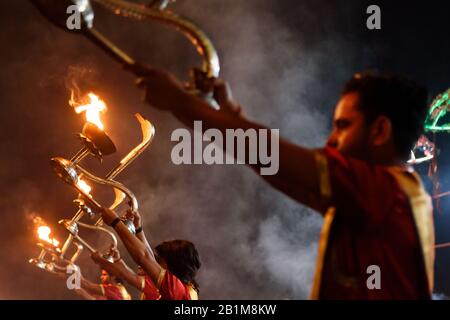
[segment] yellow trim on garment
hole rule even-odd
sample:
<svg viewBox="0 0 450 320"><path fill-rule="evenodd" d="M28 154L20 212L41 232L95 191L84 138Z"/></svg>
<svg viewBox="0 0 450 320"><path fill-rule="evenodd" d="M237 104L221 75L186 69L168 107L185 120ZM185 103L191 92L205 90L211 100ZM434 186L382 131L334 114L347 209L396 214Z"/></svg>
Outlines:
<svg viewBox="0 0 450 320"><path fill-rule="evenodd" d="M161 268L161 270L157 280L156 286L158 290L160 289L162 282L166 273L166 269Z"/></svg>
<svg viewBox="0 0 450 320"><path fill-rule="evenodd" d="M123 298L123 300L132 300L131 297L131 296L126 289L122 284L117 284L118 287L120 291Z"/></svg>
<svg viewBox="0 0 450 320"><path fill-rule="evenodd" d="M145 293L144 291L146 283L146 277L143 276L141 277L142 281L142 286L141 284L142 289L139 291L141 291L140 300L146 300L145 297ZM160 295L158 288L157 290L158 298L155 300L160 300L161 298L161 293Z"/></svg>
<svg viewBox="0 0 450 320"><path fill-rule="evenodd" d="M312 289L310 296L310 299L315 300L319 298L319 295L322 277L324 261L327 248L330 231L335 215L335 207L331 207L325 212L324 219L318 246L318 253L316 261L316 266ZM331 185L329 177L328 166L327 160L324 154L319 150L315 155L315 156L319 178L319 186L322 199L327 200L331 197Z"/></svg>
<svg viewBox="0 0 450 320"><path fill-rule="evenodd" d="M424 189L419 176L413 171L409 172L400 167L388 167L387 170L394 176L398 183L409 199L417 232L420 240L423 258L428 280L428 285L431 293L433 289L434 279L434 247L435 241L434 226L432 212L432 203L430 198ZM318 253L316 267L310 299L318 299L320 295L320 290L324 261L329 239L330 230L335 216L335 208L330 207L325 214L318 247ZM331 197L331 186L328 169L327 160L324 154L319 151L315 154L319 179L321 196L325 201Z"/></svg>
<svg viewBox="0 0 450 320"><path fill-rule="evenodd" d="M425 268L427 274L429 291L432 293L434 285L434 278L435 238L434 225L432 211L432 202L430 197L425 191L420 178L417 173L413 171L409 172L399 167L391 167L387 169L395 178L404 192L405 192L409 199L417 232L420 241Z"/></svg>
<svg viewBox="0 0 450 320"><path fill-rule="evenodd" d="M188 284L189 295L190 293L191 300L199 300L199 298L197 290L196 291L194 287L191 283L189 286Z"/></svg>
<svg viewBox="0 0 450 320"><path fill-rule="evenodd" d="M146 280L145 276L140 276L141 282L141 284L140 291L144 291L145 287Z"/></svg>
<svg viewBox="0 0 450 320"><path fill-rule="evenodd" d="M324 263L326 251L327 249L330 231L335 215L335 207L330 207L326 213L324 217L323 226L320 235L319 243L318 248L318 253L316 261L316 266L312 289L310 296L310 300L315 300L319 299L319 295L322 277Z"/></svg>
<svg viewBox="0 0 450 320"><path fill-rule="evenodd" d="M102 297L105 297L106 298L104 286L102 283L100 286L101 287Z"/></svg>

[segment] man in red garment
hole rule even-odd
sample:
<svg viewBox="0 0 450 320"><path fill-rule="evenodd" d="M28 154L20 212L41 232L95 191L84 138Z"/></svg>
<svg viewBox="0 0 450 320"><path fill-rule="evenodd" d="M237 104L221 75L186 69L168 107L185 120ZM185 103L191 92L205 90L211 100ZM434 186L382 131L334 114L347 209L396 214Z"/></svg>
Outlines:
<svg viewBox="0 0 450 320"><path fill-rule="evenodd" d="M96 296L98 300L132 300L129 294L123 285L122 280L114 276L109 274L107 271L102 269L100 278L101 280L100 288L101 294ZM83 282L87 282L87 280L82 280L82 287L86 287L86 284L83 284ZM92 287L92 282L91 285Z"/></svg>
<svg viewBox="0 0 450 320"><path fill-rule="evenodd" d="M138 267L138 271L136 274L121 258L112 263L105 259L97 252L92 255L93 260L103 268L108 270L109 273L121 278L134 287L141 291L141 300L198 300L198 287L193 278L189 281L186 281L189 268L184 265L188 262L181 257L188 257L194 248L192 243L184 240L174 240L164 242L156 247L157 257L157 262L161 267L161 271L157 277L156 282L149 277L141 267ZM169 270L174 269L178 276L176 276ZM166 261L170 261L171 265L170 267ZM194 253L197 258L198 262L198 254ZM164 259L159 255L167 257Z"/></svg>
<svg viewBox="0 0 450 320"><path fill-rule="evenodd" d="M156 260L162 268L156 283L153 282L150 277L143 272L144 276L143 294L142 299L146 299L153 296L156 290L159 294L161 300L199 300L198 294L199 290L194 277L199 264L198 254L195 247L191 242L184 240L172 240L165 241L155 247L156 255Z"/></svg>
<svg viewBox="0 0 450 320"><path fill-rule="evenodd" d="M324 224L319 245L318 260L311 298L316 299L430 299L433 286L434 236L431 201L424 189L418 176L406 163L412 147L422 131L427 108L427 93L425 88L406 78L376 73L357 74L347 82L335 109L332 131L325 149L311 150L280 138L279 153L279 171L273 176L263 176L271 185L298 201L324 214ZM222 81L214 81L216 99L222 110L214 110L202 99L192 94L171 74L143 66L135 66L134 71L142 76L137 83L146 90L145 100L152 106L169 111L186 126L192 127L195 120L201 120L204 130L212 128L220 130L225 137L226 129L267 129L243 117L240 106L233 101L228 86ZM373 269L380 283L373 286L370 278ZM257 141L270 146L270 133L265 141ZM250 166L259 172L262 163ZM250 149L247 142L246 151L247 156Z"/></svg>
<svg viewBox="0 0 450 320"><path fill-rule="evenodd" d="M130 234L124 226L122 222L116 219L115 213L109 210L105 210L103 214L105 221L117 221L115 225L117 231L134 260L140 265L137 273L127 266L125 262L121 259L117 250L113 250L114 260L114 264L105 259L98 253L91 255L94 261L111 274L122 279L142 292L141 300L198 300L198 285L195 279L197 272L201 265L198 253L193 243L185 240L177 240L165 241L156 246L154 254L147 240L142 227L141 217L138 212L127 211L127 217L133 220L137 232L136 236ZM116 225L120 223L120 227Z"/></svg>
<svg viewBox="0 0 450 320"><path fill-rule="evenodd" d="M94 283L90 281L83 277L78 268L78 272L80 272L80 288L76 288L75 291L79 296L87 300L131 300L131 297L122 283L122 280L113 275L111 275L105 270L101 268L100 284ZM63 279L67 279L68 274L64 273L58 273Z"/></svg>

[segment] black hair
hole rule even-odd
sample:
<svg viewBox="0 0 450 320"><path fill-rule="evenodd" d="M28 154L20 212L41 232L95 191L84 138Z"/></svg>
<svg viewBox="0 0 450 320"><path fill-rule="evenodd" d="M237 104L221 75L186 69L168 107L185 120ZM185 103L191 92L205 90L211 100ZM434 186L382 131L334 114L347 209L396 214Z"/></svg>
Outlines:
<svg viewBox="0 0 450 320"><path fill-rule="evenodd" d="M170 241L165 241L155 247L156 254L163 259L167 264L168 270L185 284L192 284L194 288L198 293L199 287L195 279L197 272L201 265L198 252L194 244L185 240L172 240Z"/></svg>
<svg viewBox="0 0 450 320"><path fill-rule="evenodd" d="M101 271L105 271L109 276L109 277L117 283L123 285L124 281L120 278L110 273L106 270L105 269L101 269Z"/></svg>
<svg viewBox="0 0 450 320"><path fill-rule="evenodd" d="M427 99L427 89L410 78L371 71L362 74L355 74L353 78L346 83L342 92L342 95L355 92L359 94L358 108L363 113L366 124L371 124L377 117L383 115L391 120L393 132L393 138L397 153L402 157L408 157L410 151L417 140L423 132L425 118L428 110Z"/></svg>

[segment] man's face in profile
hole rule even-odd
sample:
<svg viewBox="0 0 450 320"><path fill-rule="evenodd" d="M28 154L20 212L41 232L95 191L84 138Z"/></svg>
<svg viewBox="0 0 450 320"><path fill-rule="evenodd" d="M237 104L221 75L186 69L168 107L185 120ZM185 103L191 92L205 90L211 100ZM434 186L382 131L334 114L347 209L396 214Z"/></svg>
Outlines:
<svg viewBox="0 0 450 320"><path fill-rule="evenodd" d="M102 284L109 284L110 282L110 277L108 273L104 270L101 271L100 279Z"/></svg>
<svg viewBox="0 0 450 320"><path fill-rule="evenodd" d="M368 156L368 152L370 145L368 137L369 128L365 122L363 113L358 108L358 93L352 92L342 96L335 109L333 121L333 129L327 140L327 146L335 148L341 152L342 154L365 160Z"/></svg>

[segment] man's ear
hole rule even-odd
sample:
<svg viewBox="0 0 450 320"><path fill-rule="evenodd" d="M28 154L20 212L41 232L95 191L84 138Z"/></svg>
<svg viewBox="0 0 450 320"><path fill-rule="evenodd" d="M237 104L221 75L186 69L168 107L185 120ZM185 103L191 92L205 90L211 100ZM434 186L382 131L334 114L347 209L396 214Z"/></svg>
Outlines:
<svg viewBox="0 0 450 320"><path fill-rule="evenodd" d="M390 119L388 117L384 116L379 116L373 123L371 127L371 139L372 143L376 146L380 146L385 144L391 139L392 135L392 123Z"/></svg>

